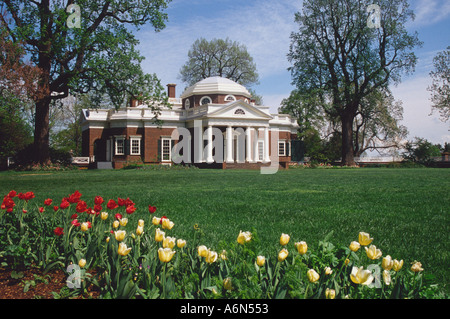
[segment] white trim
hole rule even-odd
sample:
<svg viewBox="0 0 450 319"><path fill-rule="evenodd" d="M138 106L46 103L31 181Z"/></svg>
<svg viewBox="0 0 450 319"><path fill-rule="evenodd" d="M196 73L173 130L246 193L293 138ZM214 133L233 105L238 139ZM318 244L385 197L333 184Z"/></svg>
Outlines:
<svg viewBox="0 0 450 319"><path fill-rule="evenodd" d="M172 154L171 155L172 147L172 139L168 137L162 137L161 140L161 162L171 162L171 158ZM168 150L168 154L164 152L164 142L165 142L168 141L169 145ZM168 155L168 160L167 158L166 160L164 155Z"/></svg>
<svg viewBox="0 0 450 319"><path fill-rule="evenodd" d="M115 136L115 150L114 155L125 155L125 137L123 136ZM122 142L121 149L122 147L122 152L119 152L119 147L120 147L118 143L120 141Z"/></svg>
<svg viewBox="0 0 450 319"><path fill-rule="evenodd" d="M141 137L135 136L131 137L130 138L130 150L129 154L132 155L136 155L140 156L141 154ZM138 150L137 152L133 152L133 143L134 141L138 141Z"/></svg>
<svg viewBox="0 0 450 319"><path fill-rule="evenodd" d="M227 102L232 102L236 101L236 97L234 95L230 94L226 96L225 95L224 101ZM228 100L229 97L233 98L230 100Z"/></svg>
<svg viewBox="0 0 450 319"><path fill-rule="evenodd" d="M201 106L203 105L212 104L212 99L208 96L203 96L199 101L199 105ZM202 103L203 99L209 99L209 103L203 104Z"/></svg>

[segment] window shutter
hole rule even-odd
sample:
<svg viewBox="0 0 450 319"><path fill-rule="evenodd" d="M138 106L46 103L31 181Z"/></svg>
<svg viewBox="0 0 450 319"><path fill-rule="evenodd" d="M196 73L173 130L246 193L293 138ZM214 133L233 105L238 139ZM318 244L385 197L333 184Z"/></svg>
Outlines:
<svg viewBox="0 0 450 319"><path fill-rule="evenodd" d="M157 155L157 162L161 162L162 160L162 151L161 149L162 143L161 139L158 139Z"/></svg>
<svg viewBox="0 0 450 319"><path fill-rule="evenodd" d="M130 155L130 140L128 139L124 139L124 155Z"/></svg>
<svg viewBox="0 0 450 319"><path fill-rule="evenodd" d="M285 151L285 155L288 156L290 155L290 140L286 140L285 147L286 148Z"/></svg>

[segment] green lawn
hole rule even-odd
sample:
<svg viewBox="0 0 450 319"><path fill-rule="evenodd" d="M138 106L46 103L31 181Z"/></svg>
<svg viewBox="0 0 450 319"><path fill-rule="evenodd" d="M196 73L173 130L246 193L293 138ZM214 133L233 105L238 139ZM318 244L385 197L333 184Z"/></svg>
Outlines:
<svg viewBox="0 0 450 319"><path fill-rule="evenodd" d="M369 168L365 169L299 169L279 172L273 175L261 175L259 171L185 170L160 171L139 170L44 172L0 172L0 194L5 195L13 189L18 192L35 191L36 197L32 203L41 203L48 197L52 198L59 204L61 198L77 190L84 194L82 198L90 205L97 194L106 198L130 197L139 209L130 219L148 218L148 204L157 206L156 216L165 215L175 222L177 236L191 240L193 224L198 224L204 233L202 242L209 247L217 249L221 241L235 241L239 231L256 230L262 243L262 253L275 254L281 233L288 233L293 241L305 240L312 249L333 230L331 240L334 244L347 246L351 241L356 240L360 231L369 232L374 239L373 244L382 250L384 256L388 254L397 259L404 259L407 266L415 260L421 261L425 271L436 276L436 281L448 290L450 255L449 234L450 226L449 211L450 169L394 169Z"/></svg>

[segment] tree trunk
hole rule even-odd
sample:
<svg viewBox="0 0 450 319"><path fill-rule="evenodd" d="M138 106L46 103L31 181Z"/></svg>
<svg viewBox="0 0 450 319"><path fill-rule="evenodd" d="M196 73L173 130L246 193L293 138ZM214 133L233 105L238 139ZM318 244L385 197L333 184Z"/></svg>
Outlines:
<svg viewBox="0 0 450 319"><path fill-rule="evenodd" d="M353 123L354 117L350 114L345 113L341 118L342 130L342 155L341 166L355 166L356 164L354 160L353 139Z"/></svg>
<svg viewBox="0 0 450 319"><path fill-rule="evenodd" d="M34 162L45 165L50 163L49 144L49 117L50 101L50 97L46 97L36 102L35 126L34 137Z"/></svg>

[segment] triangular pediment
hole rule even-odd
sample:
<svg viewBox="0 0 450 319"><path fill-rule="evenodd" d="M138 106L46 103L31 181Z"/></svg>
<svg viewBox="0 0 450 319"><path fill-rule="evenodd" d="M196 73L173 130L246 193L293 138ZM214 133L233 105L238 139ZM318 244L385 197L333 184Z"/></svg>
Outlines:
<svg viewBox="0 0 450 319"><path fill-rule="evenodd" d="M208 118L229 118L244 119L271 120L273 117L261 110L254 106L249 104L241 100L239 100L225 105L221 108L207 115Z"/></svg>

